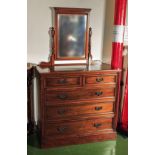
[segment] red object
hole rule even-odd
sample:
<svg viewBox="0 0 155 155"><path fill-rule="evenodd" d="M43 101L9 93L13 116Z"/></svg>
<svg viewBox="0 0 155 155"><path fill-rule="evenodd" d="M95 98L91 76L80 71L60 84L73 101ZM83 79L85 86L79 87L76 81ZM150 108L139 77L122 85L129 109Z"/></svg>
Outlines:
<svg viewBox="0 0 155 155"><path fill-rule="evenodd" d="M116 26L120 26L125 25L126 17L126 10L127 0L115 0L115 7L114 22L114 27ZM117 41L113 42L112 49L112 58L111 65L113 69L117 69L120 68L121 70L122 66L122 59L123 43L123 39L121 43L121 41L117 42L115 42ZM121 34L121 33L117 35L122 35L122 39L124 34ZM114 38L113 38L114 40L116 39ZM119 33L118 31L117 33ZM116 37L115 35L114 37Z"/></svg>
<svg viewBox="0 0 155 155"><path fill-rule="evenodd" d="M122 111L121 122L121 126L122 130L128 132L128 72L127 70L126 81L125 89L124 98Z"/></svg>
<svg viewBox="0 0 155 155"><path fill-rule="evenodd" d="M122 57L123 47L123 43L121 43L113 42L112 45L112 51L113 49L112 56L112 60L111 64L113 69L122 69L122 59L123 61Z"/></svg>
<svg viewBox="0 0 155 155"><path fill-rule="evenodd" d="M126 15L126 8L127 0L115 0L115 9L114 20L114 24L117 25L125 25Z"/></svg>
<svg viewBox="0 0 155 155"><path fill-rule="evenodd" d="M112 46L112 56L111 65L113 69L122 69L123 65L122 64L123 59L122 55L123 49L123 41L124 31L124 27L126 20L126 12L127 0L115 0L115 6L114 23L114 29L113 34L114 36ZM123 106L122 116L120 124L121 124L120 128L124 128L127 121L125 121L129 118L127 117L128 113L128 108L127 108L128 102L125 102L124 100L125 105L126 103L127 105ZM120 87L121 75L120 73L118 81L119 85L118 90L118 99L117 101L119 104L120 100ZM127 96L128 94L128 90L125 98L129 98ZM127 87L126 89L128 89Z"/></svg>

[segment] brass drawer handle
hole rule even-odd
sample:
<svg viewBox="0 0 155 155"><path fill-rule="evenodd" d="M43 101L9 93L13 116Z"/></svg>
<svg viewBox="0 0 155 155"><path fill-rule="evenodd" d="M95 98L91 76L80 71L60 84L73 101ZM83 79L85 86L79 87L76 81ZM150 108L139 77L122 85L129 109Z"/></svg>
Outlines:
<svg viewBox="0 0 155 155"><path fill-rule="evenodd" d="M103 125L101 124L103 123L95 123L93 126L97 128Z"/></svg>
<svg viewBox="0 0 155 155"><path fill-rule="evenodd" d="M56 112L61 115L62 115L66 113L66 110L64 109L60 109Z"/></svg>
<svg viewBox="0 0 155 155"><path fill-rule="evenodd" d="M103 94L103 92L95 92L95 95L99 96Z"/></svg>
<svg viewBox="0 0 155 155"><path fill-rule="evenodd" d="M59 84L63 84L67 83L66 79L60 79L56 82Z"/></svg>
<svg viewBox="0 0 155 155"><path fill-rule="evenodd" d="M67 95L65 94L59 94L58 97L60 99L66 99L67 97Z"/></svg>
<svg viewBox="0 0 155 155"><path fill-rule="evenodd" d="M67 127L58 127L57 130L58 132L63 133L67 130Z"/></svg>
<svg viewBox="0 0 155 155"><path fill-rule="evenodd" d="M97 111L102 110L102 106L98 107L95 107L96 112Z"/></svg>
<svg viewBox="0 0 155 155"><path fill-rule="evenodd" d="M100 82L103 81L103 78L96 78L96 82Z"/></svg>

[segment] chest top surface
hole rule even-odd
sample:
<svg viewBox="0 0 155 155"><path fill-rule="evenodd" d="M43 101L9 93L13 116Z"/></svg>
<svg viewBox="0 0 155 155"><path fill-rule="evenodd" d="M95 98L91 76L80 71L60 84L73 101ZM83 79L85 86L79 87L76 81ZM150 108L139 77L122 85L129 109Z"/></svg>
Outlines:
<svg viewBox="0 0 155 155"><path fill-rule="evenodd" d="M117 73L115 72L120 72L120 70L113 69L112 70L111 65L107 64L103 64L99 65L88 65L90 66L86 65L80 66L81 65L75 66L63 66L47 67L41 67L37 66L36 68L39 74L47 74L60 73L58 72L63 73L63 72L65 73L80 72L78 73L82 72L80 73L94 72L98 72L103 71L108 72L112 72Z"/></svg>

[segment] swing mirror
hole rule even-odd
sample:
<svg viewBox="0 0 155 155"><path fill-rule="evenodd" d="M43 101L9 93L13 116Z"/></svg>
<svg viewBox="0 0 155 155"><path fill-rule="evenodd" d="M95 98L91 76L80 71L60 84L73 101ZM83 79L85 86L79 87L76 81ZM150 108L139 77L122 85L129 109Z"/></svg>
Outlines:
<svg viewBox="0 0 155 155"><path fill-rule="evenodd" d="M54 8L55 12L55 60L86 60L88 57L88 21L90 9L70 8Z"/></svg>

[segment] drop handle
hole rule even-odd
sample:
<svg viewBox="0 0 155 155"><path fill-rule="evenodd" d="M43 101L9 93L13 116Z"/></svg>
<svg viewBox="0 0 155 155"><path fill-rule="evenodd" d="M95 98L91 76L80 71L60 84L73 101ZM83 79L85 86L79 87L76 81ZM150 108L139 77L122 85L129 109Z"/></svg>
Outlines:
<svg viewBox="0 0 155 155"><path fill-rule="evenodd" d="M58 97L60 99L66 99L67 97L67 95L65 94L59 94Z"/></svg>
<svg viewBox="0 0 155 155"><path fill-rule="evenodd" d="M103 125L100 123L94 123L94 125L93 126L97 128Z"/></svg>
<svg viewBox="0 0 155 155"><path fill-rule="evenodd" d="M98 107L95 107L96 112L97 111L102 110L102 106Z"/></svg>
<svg viewBox="0 0 155 155"><path fill-rule="evenodd" d="M58 82L58 84L64 84L68 82L64 79L59 79Z"/></svg>
<svg viewBox="0 0 155 155"><path fill-rule="evenodd" d="M56 112L61 115L62 115L66 113L66 110L64 109L60 109Z"/></svg>
<svg viewBox="0 0 155 155"><path fill-rule="evenodd" d="M58 132L62 133L66 131L67 127L58 127L57 130Z"/></svg>
<svg viewBox="0 0 155 155"><path fill-rule="evenodd" d="M103 94L103 92L95 92L95 95L99 96Z"/></svg>
<svg viewBox="0 0 155 155"><path fill-rule="evenodd" d="M103 81L103 78L96 78L96 82L100 82Z"/></svg>

